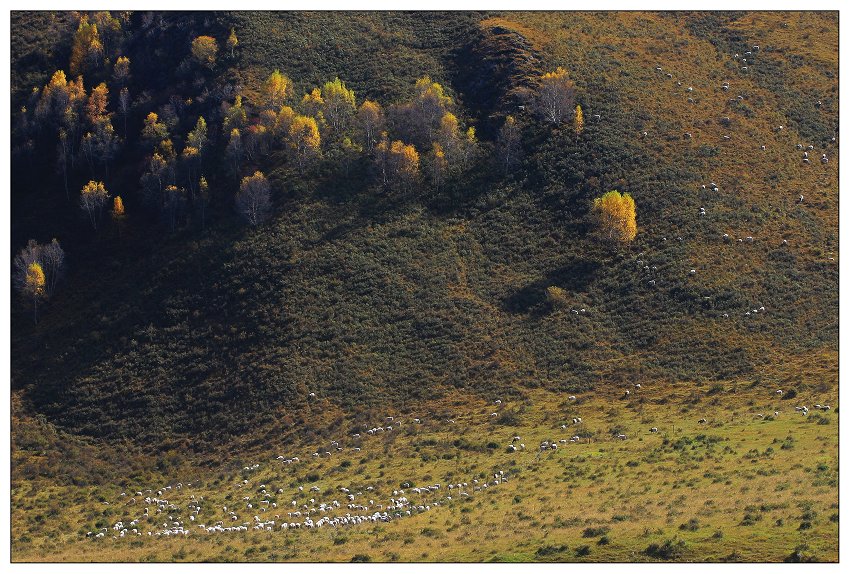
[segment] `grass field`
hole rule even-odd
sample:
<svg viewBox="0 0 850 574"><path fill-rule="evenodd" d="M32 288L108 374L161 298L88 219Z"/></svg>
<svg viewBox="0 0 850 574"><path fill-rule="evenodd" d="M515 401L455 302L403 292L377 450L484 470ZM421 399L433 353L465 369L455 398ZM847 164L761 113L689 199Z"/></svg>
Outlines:
<svg viewBox="0 0 850 574"><path fill-rule="evenodd" d="M536 391L496 406L455 395L408 414L388 409L384 414L395 418L392 431L367 437L364 429L385 424L382 417L344 421L322 441L300 441L293 432L282 433L272 449L247 449L235 459L211 464L200 456L164 473L151 473L144 482L126 476L98 486L56 486L47 481L12 482L13 505L18 509L13 522L15 560L180 561L348 561L359 555L378 561L654 561L782 561L803 545L802 556L819 561L837 560L837 407L834 394L801 392L792 400L780 399L773 390L741 382L711 385L645 385L625 399L621 387L579 394L573 403L564 395ZM174 486L165 496L177 508L165 513L184 524L254 524L254 515L265 521L287 512L290 501L346 499L339 487L349 488L359 504L384 503L407 482L414 488L439 483L441 491L421 495L405 492L416 505L443 499L443 505L389 522L294 531L274 531L209 534L193 527L189 537L149 537L146 532L160 530L165 514L141 520L136 527L145 535L118 538L111 525L140 518L144 501L127 502L138 491ZM263 485L280 508L246 509L245 495L256 505ZM561 444L557 451L538 452L540 442L579 434L581 442ZM485 480L502 470L509 482L474 492L472 479ZM196 523L187 521L189 497L204 500ZM469 498L448 490L448 483L468 482ZM343 451L313 458L335 438ZM516 434L527 449L512 453L505 449ZM101 526L111 527L103 540L84 537ZM313 408L328 417L330 407L320 397ZM672 553L654 555L646 551L653 542ZM299 457L301 462L285 466L276 456ZM793 408L803 403L813 409L806 418ZM813 403L831 404L831 411L814 411ZM19 452L16 464L34 464ZM223 506L239 517L234 523ZM258 470L240 470L258 464Z"/></svg>

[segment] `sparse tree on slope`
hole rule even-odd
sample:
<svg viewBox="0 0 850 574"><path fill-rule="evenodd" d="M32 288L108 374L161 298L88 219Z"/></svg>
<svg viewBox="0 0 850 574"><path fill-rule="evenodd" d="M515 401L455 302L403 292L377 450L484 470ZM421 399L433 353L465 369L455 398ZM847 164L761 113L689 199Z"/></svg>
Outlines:
<svg viewBox="0 0 850 574"><path fill-rule="evenodd" d="M603 238L610 242L622 245L628 244L635 238L637 230L636 219L636 207L633 198L627 193L621 194L615 189L594 200L593 210L597 217L600 232Z"/></svg>
<svg viewBox="0 0 850 574"><path fill-rule="evenodd" d="M555 71L544 74L540 79L540 83L535 102L537 110L547 121L557 125L568 117L568 113L572 111L575 98L575 88L573 82L568 78L567 72L559 66Z"/></svg>
<svg viewBox="0 0 850 574"><path fill-rule="evenodd" d="M256 171L253 175L242 179L239 192L236 196L236 206L237 210L248 222L251 226L256 226L263 222L269 217L271 209L270 190L270 186L268 181L262 172Z"/></svg>

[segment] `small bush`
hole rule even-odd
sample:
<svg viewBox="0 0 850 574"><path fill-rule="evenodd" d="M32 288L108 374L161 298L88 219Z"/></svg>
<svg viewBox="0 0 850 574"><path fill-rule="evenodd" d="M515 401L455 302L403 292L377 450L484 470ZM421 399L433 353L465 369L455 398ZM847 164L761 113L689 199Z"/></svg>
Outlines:
<svg viewBox="0 0 850 574"><path fill-rule="evenodd" d="M589 555L590 553L590 547L587 545L583 545L579 547L578 547L575 552L576 556L580 557Z"/></svg>
<svg viewBox="0 0 850 574"><path fill-rule="evenodd" d="M604 535L610 531L610 527L606 526L602 526L598 527L589 527L584 529L582 536L585 538L591 538Z"/></svg>
<svg viewBox="0 0 850 574"><path fill-rule="evenodd" d="M354 563L358 563L371 562L372 560L370 556L366 554L357 554L352 557L352 558L350 562Z"/></svg>
<svg viewBox="0 0 850 574"><path fill-rule="evenodd" d="M668 539L662 544L653 543L647 546L644 552L647 555L654 558L658 558L666 560L676 560L682 557L687 546L685 540L678 540Z"/></svg>
<svg viewBox="0 0 850 574"><path fill-rule="evenodd" d="M566 552L568 549L568 545L544 545L537 549L535 555L539 557L544 557L558 554Z"/></svg>
<svg viewBox="0 0 850 574"><path fill-rule="evenodd" d="M819 560L809 552L809 547L805 544L801 544L796 547L793 552L786 557L784 561L787 563L809 563L816 562Z"/></svg>

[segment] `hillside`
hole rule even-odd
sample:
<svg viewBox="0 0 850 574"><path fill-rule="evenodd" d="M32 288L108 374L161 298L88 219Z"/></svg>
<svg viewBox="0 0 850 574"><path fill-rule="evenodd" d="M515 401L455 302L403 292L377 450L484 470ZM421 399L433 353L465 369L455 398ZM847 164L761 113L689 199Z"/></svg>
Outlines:
<svg viewBox="0 0 850 574"><path fill-rule="evenodd" d="M459 437L438 426L405 433L351 466L381 482L383 496L415 469L443 482L514 465L502 452L512 433L541 439L575 414L565 396L587 396L582 412L595 443L568 460L567 470L589 459L595 470L562 478L584 494L604 496L596 519L610 525L613 515L633 516L708 478L762 492L788 452L740 458L792 435L797 449L818 448L817 460L787 479L779 514L760 524L797 521L793 498L816 473L814 551L820 559L836 560L836 506L838 351L838 14L813 12L667 13L373 13L175 13L121 15L120 47L130 59L132 105L122 146L107 174L107 187L126 201L127 218L94 231L78 209L79 190L91 177L83 166L73 173L67 198L46 130L13 133L12 257L30 240L60 239L68 262L66 276L51 298L40 303L38 324L26 299L12 305L12 374L14 463L13 516L30 534L12 544L32 560L50 547L30 542L58 524L30 519L47 508L34 490L41 480L64 495L85 487L66 558L79 560L79 529L91 530L99 520L84 503L146 485L201 481L199 492L221 506L243 463L276 458L280 446L307 451L386 417L465 420ZM225 120L237 93L243 96L251 123L258 120L266 77L277 68L293 80L292 107L307 114L301 95L339 76L360 102L372 98L387 110L389 131L407 135L400 110L424 75L443 86L461 126L477 128L478 154L440 186L420 182L398 192L376 182L376 166L366 152L345 163L337 135L322 123L322 155L306 173L296 167L288 148L272 146L231 169ZM200 114L209 122L210 150L199 166L211 185L204 225L189 208L172 227L146 203L139 180L150 158L140 131L148 112L168 118L174 146L183 150ZM13 117L69 58L77 17L66 13L25 17L12 15ZM528 103L541 75L560 66L567 70L585 117L584 131L544 123ZM637 206L637 238L618 249L599 241L591 209L593 199L612 189L631 194ZM359 535L306 555L255 550L248 560L299 560L368 554L375 559L437 560L438 533L424 556L390 543L380 558ZM456 550L444 559L561 560L585 559L535 538L528 548L510 549L510 530L479 550ZM271 218L255 228L233 212L240 178L262 170L272 187ZM629 508L603 482L656 479L652 465L686 473ZM797 529L777 526L780 532L740 551L739 560L783 560L800 541ZM115 550L101 559L238 559L211 546L176 558L177 546ZM507 114L521 127L522 161L506 172L499 167L497 137ZM666 389L685 429L665 435L663 445L613 441L662 425ZM684 528L690 549L680 559L734 560L725 544L747 537L737 523L711 525L726 531L727 541L708 551ZM586 559L637 560L649 542L638 523L627 526L629 541ZM540 490L566 470L556 459L530 460L531 452L510 472L536 478ZM828 401L835 412L791 421L793 401L770 401L779 388L792 389L804 401ZM523 493L510 483L497 502L476 501L471 512L487 524ZM191 63L191 41L204 33L222 45L214 67ZM452 469L444 454L498 430L498 452L478 444ZM659 543L698 510L655 515ZM751 459L764 462L753 477L725 476L718 467ZM295 488L310 474L286 470L254 479ZM699 496L719 516L737 505L719 489ZM105 67L85 76L85 88L107 81L114 113L118 88ZM416 518L416 535L459 520L454 509L439 518ZM646 403L610 402L636 383L651 390ZM484 423L496 399L517 410L504 422ZM757 411L782 410L775 424L751 419ZM452 545L487 528L453 530ZM311 461L323 482L336 463ZM380 456L404 458L412 449L423 454L395 466ZM65 448L73 453L59 471L49 469ZM233 52L223 47L231 29L240 38ZM585 524L570 524L566 538L580 538ZM547 520L529 519L533 531L547 530ZM424 173L429 156L418 142ZM712 429L694 426L705 415Z"/></svg>

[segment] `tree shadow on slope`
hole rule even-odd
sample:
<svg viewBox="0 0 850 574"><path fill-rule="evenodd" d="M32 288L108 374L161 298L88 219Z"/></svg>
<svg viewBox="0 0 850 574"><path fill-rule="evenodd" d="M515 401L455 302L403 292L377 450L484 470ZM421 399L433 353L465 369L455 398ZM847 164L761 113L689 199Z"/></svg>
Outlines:
<svg viewBox="0 0 850 574"><path fill-rule="evenodd" d="M521 313L529 313L537 318L546 312L546 288L553 285L560 287L571 292L578 292L585 291L597 278L598 272L601 265L598 261L578 257L570 260L565 264L553 270L540 279L528 284L507 297L503 302L502 308L507 312L516 314Z"/></svg>

